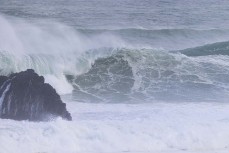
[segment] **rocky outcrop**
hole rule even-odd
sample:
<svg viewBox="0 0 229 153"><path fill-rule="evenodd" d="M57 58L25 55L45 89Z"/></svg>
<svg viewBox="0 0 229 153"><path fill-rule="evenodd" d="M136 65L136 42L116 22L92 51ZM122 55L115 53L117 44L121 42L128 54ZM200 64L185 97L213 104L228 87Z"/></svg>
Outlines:
<svg viewBox="0 0 229 153"><path fill-rule="evenodd" d="M9 119L19 120L42 121L47 121L54 117L58 117L59 116L67 120L72 120L70 113L66 109L66 104L62 102L60 97L52 86L44 82L44 77L37 75L32 69L28 69L28 70L18 73L11 74L9 77L3 76L0 77L0 118Z"/></svg>
<svg viewBox="0 0 229 153"><path fill-rule="evenodd" d="M7 79L7 77L5 76L0 76L0 88L1 86Z"/></svg>

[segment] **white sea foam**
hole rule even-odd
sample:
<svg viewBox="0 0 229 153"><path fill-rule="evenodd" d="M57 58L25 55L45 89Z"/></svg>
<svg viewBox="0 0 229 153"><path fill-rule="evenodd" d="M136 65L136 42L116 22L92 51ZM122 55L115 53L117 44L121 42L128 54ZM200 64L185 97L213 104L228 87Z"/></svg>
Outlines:
<svg viewBox="0 0 229 153"><path fill-rule="evenodd" d="M65 77L66 76L61 75L61 76L50 75L46 75L45 78L45 82L49 83L51 86L55 87L55 88L59 94L63 95L66 94L71 93L73 89L72 85L69 84Z"/></svg>
<svg viewBox="0 0 229 153"><path fill-rule="evenodd" d="M126 152L137 153L141 152L160 153L213 153L225 152L229 151L229 119L228 104L210 103L175 103L171 104L167 103L141 104L86 104L71 102L66 104L73 117L73 122L64 121L61 119L46 123L34 123L25 121L1 120L0 131L0 143L1 151L5 153L29 153L33 152L58 153L93 153L111 153Z"/></svg>

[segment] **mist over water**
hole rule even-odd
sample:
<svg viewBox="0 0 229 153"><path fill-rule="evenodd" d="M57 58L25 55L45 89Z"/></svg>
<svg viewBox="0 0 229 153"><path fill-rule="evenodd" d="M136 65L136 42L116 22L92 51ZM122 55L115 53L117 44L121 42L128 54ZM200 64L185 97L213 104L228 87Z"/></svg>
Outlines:
<svg viewBox="0 0 229 153"><path fill-rule="evenodd" d="M229 66L229 27L228 12L229 2L222 0L181 1L163 0L152 1L120 0L116 1L96 0L89 1L73 0L66 1L60 0L39 0L35 2L27 0L20 1L14 0L0 0L0 75L6 75L32 68L58 91L73 117L73 122L67 122L60 119L46 123L31 123L26 121L20 122L8 120L0 120L0 146L4 152L45 152L49 153L64 152L70 153L85 152L115 152L190 153L224 153L228 152L228 132Z"/></svg>
<svg viewBox="0 0 229 153"><path fill-rule="evenodd" d="M36 23L30 23L23 19L17 18L10 16L1 15L0 18L1 27L0 31L2 35L0 44L1 64L1 74L6 75L14 72L18 72L30 68L35 69L37 73L43 75L47 75L47 80L50 80L51 85L58 84L63 85L63 87L59 86L57 90L60 89L60 93L67 93L71 92L70 87L67 82L64 76L65 73L70 74L79 74L86 71L90 66L94 58L100 55L95 55L95 57L84 59L83 55L86 51L98 48L111 47L119 47L124 46L125 42L118 38L114 36L107 34L108 35L101 34L95 35L97 36L88 37L77 32L77 31L70 27L55 21L51 22L52 21L37 20ZM67 88L68 92L64 92L66 86ZM63 83L59 83L55 81L65 82Z"/></svg>

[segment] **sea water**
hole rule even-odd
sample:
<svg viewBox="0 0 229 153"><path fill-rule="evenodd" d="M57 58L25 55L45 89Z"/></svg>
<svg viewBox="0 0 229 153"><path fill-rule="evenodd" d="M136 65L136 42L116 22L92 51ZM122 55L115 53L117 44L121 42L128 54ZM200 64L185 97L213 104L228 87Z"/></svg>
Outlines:
<svg viewBox="0 0 229 153"><path fill-rule="evenodd" d="M222 0L217 1L211 0L192 1L184 0L156 0L152 1L144 0L119 0L115 1L107 0L67 0L40 0L34 1L0 0L0 75L6 75L32 68L40 75L45 76L45 81L53 86L61 96L73 118L71 122L65 121L60 118L49 122L41 122L35 123L26 121L0 120L0 153L79 153L118 153L124 152L137 153L141 152L164 153L225 153L229 151L229 106L228 102L229 96L229 25L228 12L229 2Z"/></svg>

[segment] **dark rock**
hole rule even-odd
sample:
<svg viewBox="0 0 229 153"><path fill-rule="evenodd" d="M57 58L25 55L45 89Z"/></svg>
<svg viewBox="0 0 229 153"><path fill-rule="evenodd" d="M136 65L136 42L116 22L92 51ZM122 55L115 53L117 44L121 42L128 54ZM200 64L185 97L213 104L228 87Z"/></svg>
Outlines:
<svg viewBox="0 0 229 153"><path fill-rule="evenodd" d="M0 76L0 87L1 87L3 83L7 80L7 77L5 76Z"/></svg>
<svg viewBox="0 0 229 153"><path fill-rule="evenodd" d="M0 118L9 119L19 120L42 121L48 121L50 118L59 116L65 119L70 120L72 119L70 113L66 109L66 104L62 102L60 97L52 86L44 82L44 77L37 75L32 69L28 69L28 70L18 73L11 74L9 77L5 77L1 76L0 79Z"/></svg>

